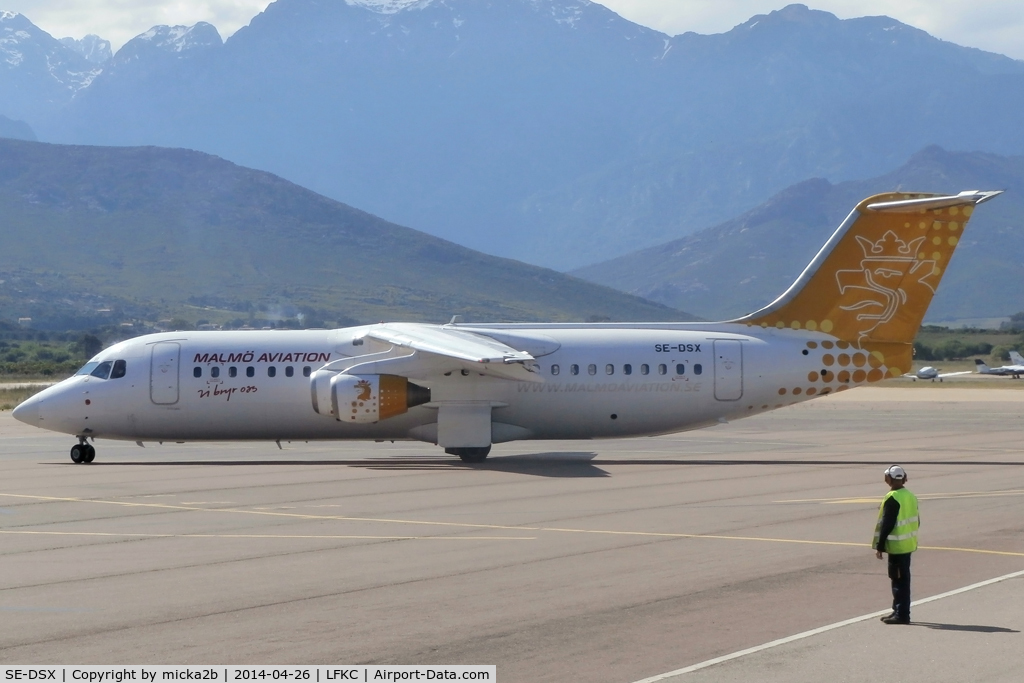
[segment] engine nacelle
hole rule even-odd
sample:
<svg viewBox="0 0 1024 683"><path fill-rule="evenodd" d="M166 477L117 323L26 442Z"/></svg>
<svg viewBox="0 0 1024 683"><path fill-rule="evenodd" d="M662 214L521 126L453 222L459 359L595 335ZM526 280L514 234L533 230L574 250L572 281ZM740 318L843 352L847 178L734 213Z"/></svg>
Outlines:
<svg viewBox="0 0 1024 683"><path fill-rule="evenodd" d="M350 375L342 373L335 375L329 379L331 412L338 421L353 423L372 423L406 413L409 408L426 403L430 401L430 390L410 382L407 378L391 375ZM313 387L314 396L319 401L318 388L325 378L314 378Z"/></svg>
<svg viewBox="0 0 1024 683"><path fill-rule="evenodd" d="M314 371L310 379L311 383L311 395L312 405L315 412L321 415L330 416L334 415L331 396L331 381L338 373L321 369Z"/></svg>

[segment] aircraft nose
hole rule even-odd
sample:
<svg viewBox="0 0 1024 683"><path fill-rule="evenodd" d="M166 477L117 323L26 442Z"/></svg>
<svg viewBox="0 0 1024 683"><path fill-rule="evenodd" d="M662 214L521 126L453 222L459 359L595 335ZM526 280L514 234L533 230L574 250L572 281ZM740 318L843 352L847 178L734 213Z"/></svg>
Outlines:
<svg viewBox="0 0 1024 683"><path fill-rule="evenodd" d="M40 407L40 400L36 397L30 397L15 408L12 413L12 416L22 422L32 425L37 425L39 421Z"/></svg>

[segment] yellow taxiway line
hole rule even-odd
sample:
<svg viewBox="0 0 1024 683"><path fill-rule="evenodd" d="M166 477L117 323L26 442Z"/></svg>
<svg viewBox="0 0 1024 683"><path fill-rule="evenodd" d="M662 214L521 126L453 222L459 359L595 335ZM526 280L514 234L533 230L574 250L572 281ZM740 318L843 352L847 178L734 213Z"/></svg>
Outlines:
<svg viewBox="0 0 1024 683"><path fill-rule="evenodd" d="M0 530L0 534L20 535L68 536L140 538L199 538L222 539L312 539L335 540L441 540L464 541L530 540L536 540L537 537L512 536L401 536L367 535L308 535L286 534L170 534L113 532L83 532L26 530Z"/></svg>
<svg viewBox="0 0 1024 683"><path fill-rule="evenodd" d="M381 518L355 517L331 515L316 515L233 508L211 508L153 503L140 503L121 501L0 493L2 497L58 502L86 503L155 509L258 515L308 520L361 522L416 525L528 532L538 532L679 539L696 539L813 545L870 548L870 544L848 542L709 534L692 534L669 532L654 532L619 530L604 530L534 526L519 526ZM982 549L920 546L920 550L928 550L1024 557L1024 552L999 551ZM330 538L330 536L309 536L305 538ZM513 540L535 540L535 538L516 538ZM221 538L225 536L211 535L208 537ZM411 540L425 537L407 537ZM503 540L511 537L494 537ZM190 535L168 535L186 537ZM198 538L203 535L191 535Z"/></svg>
<svg viewBox="0 0 1024 683"><path fill-rule="evenodd" d="M988 492L980 491L933 493L915 494L919 500L947 500L981 498L991 498L1012 496L1024 496L1024 490L1007 490L1005 491L994 491ZM883 497L839 497L837 498L814 498L781 500L771 501L775 503L808 503L831 504L869 504L879 505L882 501Z"/></svg>

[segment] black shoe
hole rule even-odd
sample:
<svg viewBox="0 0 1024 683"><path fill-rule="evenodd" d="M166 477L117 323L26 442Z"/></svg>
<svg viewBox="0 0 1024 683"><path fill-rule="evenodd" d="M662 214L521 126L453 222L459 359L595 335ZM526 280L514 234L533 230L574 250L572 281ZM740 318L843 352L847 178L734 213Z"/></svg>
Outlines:
<svg viewBox="0 0 1024 683"><path fill-rule="evenodd" d="M886 624L893 624L908 625L911 623L909 618L902 618L895 615L890 615L890 616L882 618L881 621Z"/></svg>
<svg viewBox="0 0 1024 683"><path fill-rule="evenodd" d="M880 617L880 621L884 622L888 619L892 619L897 617L897 615L895 611L894 611L888 615Z"/></svg>

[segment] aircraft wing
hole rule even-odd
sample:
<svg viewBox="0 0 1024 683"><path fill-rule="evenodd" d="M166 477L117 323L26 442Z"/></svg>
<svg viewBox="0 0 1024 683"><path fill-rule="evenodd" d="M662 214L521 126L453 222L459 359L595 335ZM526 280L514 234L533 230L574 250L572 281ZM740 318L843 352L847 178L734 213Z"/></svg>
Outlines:
<svg viewBox="0 0 1024 683"><path fill-rule="evenodd" d="M475 363L520 363L534 361L534 357L526 352L519 351L493 339L451 328L414 325L392 324L372 327L367 336L375 340L428 353L437 354Z"/></svg>
<svg viewBox="0 0 1024 683"><path fill-rule="evenodd" d="M375 341L413 351L418 360L409 359L409 363L419 365L425 372L435 372L446 367L450 370L459 369L486 375L521 381L542 382L542 378L532 370L535 365L535 358L530 353L518 350L491 338L448 327L417 324L392 323L373 326L365 336Z"/></svg>
<svg viewBox="0 0 1024 683"><path fill-rule="evenodd" d="M975 374L974 371L957 371L959 372L943 373L936 376L940 378L962 375L971 374Z"/></svg>

